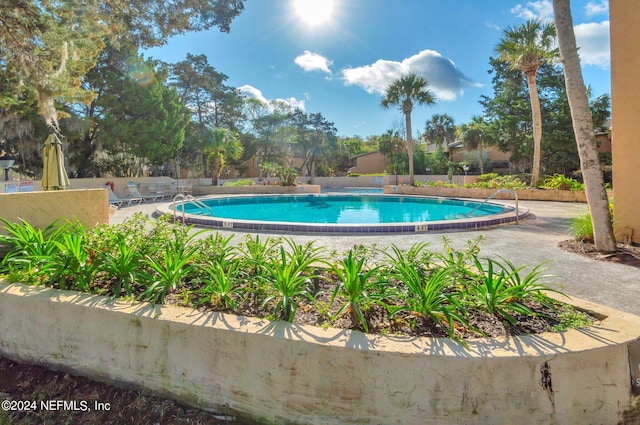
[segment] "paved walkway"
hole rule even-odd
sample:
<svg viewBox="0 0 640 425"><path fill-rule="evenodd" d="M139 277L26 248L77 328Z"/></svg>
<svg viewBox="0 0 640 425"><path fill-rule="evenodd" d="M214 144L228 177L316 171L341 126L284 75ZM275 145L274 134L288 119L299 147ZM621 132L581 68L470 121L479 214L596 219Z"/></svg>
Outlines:
<svg viewBox="0 0 640 425"><path fill-rule="evenodd" d="M484 240L481 244L481 256L494 256L499 255L518 266L535 265L548 261L548 273L555 276L549 283L569 296L574 296L640 316L640 269L615 263L594 260L564 251L557 246L560 241L570 239L569 224L571 219L585 212L587 208L585 204L531 201L520 201L520 205L530 210L530 217L516 225L508 225L480 231L394 235L360 235L338 236L295 234L286 234L300 244L313 240L331 250L343 251L355 245L367 245L376 244L380 249L394 244L401 248L407 248L417 241L429 242L432 249L441 251L443 234L453 242L454 246L462 249L468 240L484 235ZM112 223L120 223L138 211L151 215L157 207L158 203L120 208L112 219ZM219 230L219 233L227 235L234 232ZM243 233L238 233L237 242L241 240Z"/></svg>

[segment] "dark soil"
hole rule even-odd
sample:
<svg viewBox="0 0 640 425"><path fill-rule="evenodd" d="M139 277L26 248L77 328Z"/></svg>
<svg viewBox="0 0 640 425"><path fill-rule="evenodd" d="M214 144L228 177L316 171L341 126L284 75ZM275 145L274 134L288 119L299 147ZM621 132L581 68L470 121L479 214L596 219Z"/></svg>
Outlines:
<svg viewBox="0 0 640 425"><path fill-rule="evenodd" d="M633 267L640 268L640 247L629 245L625 245L619 244L616 252L609 254L600 254L592 243L580 242L573 240L567 240L559 243L559 247L564 250L591 258L595 260L613 262L622 264Z"/></svg>
<svg viewBox="0 0 640 425"><path fill-rule="evenodd" d="M179 405L176 401L164 399L141 391L115 387L63 372L57 372L35 365L22 364L0 357L0 400L36 401L37 410L10 411L0 410L0 425L55 424L99 424L103 425L118 424L244 424L230 418ZM514 335L544 332L557 323L557 314L537 303L528 303L531 309L549 316L519 317L516 325L479 311L473 312L470 323L488 336ZM373 306L367 314L370 333L379 333L445 337L446 333L433 321L411 315L402 315L391 319L384 309ZM559 244L562 249L600 261L613 261L633 267L640 267L640 247L621 246L615 254L603 256L598 253L592 245L565 240ZM328 316L320 315L303 303L295 315L295 323L351 329L356 327L348 314L344 313L336 320L329 323ZM55 411L42 409L40 402L52 400L76 401L76 407L83 410L84 402L90 411L59 410ZM618 425L640 425L640 407L629 411ZM248 304L238 308L241 312L255 316L256 306ZM477 333L461 328L457 336L461 338L478 337ZM96 401L110 408L99 410L94 409ZM173 300L184 299L178 294L174 294ZM329 309L335 311L337 304ZM322 282L317 289L321 292Z"/></svg>
<svg viewBox="0 0 640 425"><path fill-rule="evenodd" d="M104 425L127 424L153 425L185 424L196 425L249 424L241 422L225 420L221 417L200 410L182 406L174 401L161 398L139 391L119 388L62 372L56 372L40 366L22 364L0 357L0 402L6 401L21 402L22 410L17 410L17 404L5 406L0 411L0 425L61 424ZM66 406L56 403L64 401L74 403ZM49 411L42 406L41 402L49 403ZM101 403L102 409L96 409L96 403Z"/></svg>

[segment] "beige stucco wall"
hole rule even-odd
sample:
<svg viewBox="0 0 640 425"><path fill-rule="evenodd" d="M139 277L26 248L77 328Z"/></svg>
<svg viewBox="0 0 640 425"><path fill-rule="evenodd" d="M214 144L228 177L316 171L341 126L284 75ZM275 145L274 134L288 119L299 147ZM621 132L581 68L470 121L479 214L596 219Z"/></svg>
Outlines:
<svg viewBox="0 0 640 425"><path fill-rule="evenodd" d="M469 350L447 339L385 337L364 334L357 331L318 328L169 306L115 302L106 304L106 298L50 289L4 284L0 286L0 353L13 359L39 363L79 373L92 378L147 388L189 404L233 416L250 417L262 423L346 424L350 423L419 424L465 423L472 424L617 424L619 414L631 403L629 347L637 343L640 333L637 317L575 299L576 305L608 316L600 324L586 329L530 336L469 341ZM550 387L541 384L544 373L549 373Z"/></svg>
<svg viewBox="0 0 640 425"><path fill-rule="evenodd" d="M198 196L224 194L281 194L320 193L322 188L318 185L281 186L271 185L265 185L258 184L250 186L193 186L193 194Z"/></svg>
<svg viewBox="0 0 640 425"><path fill-rule="evenodd" d="M465 188L461 187L453 188L421 186L423 187L415 187L407 185L400 186L390 185L384 185L384 193L389 194L397 194L463 198L467 198L486 199L495 194L491 199L515 199L513 192L518 196L518 200L532 200L545 201L568 202L586 202L586 196L584 191L552 190L526 189L519 189L514 191L506 190L499 191L495 189ZM609 191L609 197L612 197L613 193Z"/></svg>
<svg viewBox="0 0 640 425"><path fill-rule="evenodd" d="M391 160L378 151L365 154L361 154L351 159L354 164L354 166L351 173L364 174L381 173L386 171L387 167Z"/></svg>
<svg viewBox="0 0 640 425"><path fill-rule="evenodd" d="M126 187L129 182L134 181L137 185L156 184L162 183L165 184L176 184L176 180L166 176L164 177L137 177L133 178L129 177L122 177L88 178L70 179L70 185L68 189L86 189L103 188L107 182L114 182L114 192L120 197L126 198L128 194ZM33 180L33 188L36 192L42 190L41 184L39 180ZM180 180L180 185L186 185L187 180L184 179ZM4 185L0 185L1 189L0 192L4 192L5 189ZM11 183L21 183L19 182L8 182ZM210 185L210 179L208 181Z"/></svg>
<svg viewBox="0 0 640 425"><path fill-rule="evenodd" d="M41 191L18 193L0 193L0 217L16 223L21 217L33 226L42 228L59 219L63 222L66 218L71 221L79 220L84 226L91 227L99 223L109 223L109 213L108 194L106 189L89 189L85 190ZM5 233L4 229L0 229L0 233Z"/></svg>
<svg viewBox="0 0 640 425"><path fill-rule="evenodd" d="M618 239L624 241L623 235L633 234L632 241L640 244L640 197L638 191L637 171L640 164L640 134L638 130L638 111L640 111L640 92L637 85L640 80L640 21L640 10L637 0L616 0L610 2L611 64L612 88L612 130L613 184L615 192L614 223Z"/></svg>

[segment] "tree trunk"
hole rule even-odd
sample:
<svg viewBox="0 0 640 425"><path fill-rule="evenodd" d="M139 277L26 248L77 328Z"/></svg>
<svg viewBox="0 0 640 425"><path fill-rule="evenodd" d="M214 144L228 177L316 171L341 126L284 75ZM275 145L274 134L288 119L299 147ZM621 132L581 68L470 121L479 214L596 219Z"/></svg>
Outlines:
<svg viewBox="0 0 640 425"><path fill-rule="evenodd" d="M219 154L217 155L216 155L211 165L211 172L212 186L217 186L222 167L222 160Z"/></svg>
<svg viewBox="0 0 640 425"><path fill-rule="evenodd" d="M592 118L579 61L570 7L570 0L554 0L553 4L558 41L564 71L566 88L584 181L587 200L591 214L594 236L594 241L596 249L601 252L614 252L617 248L608 205L608 200L598 157L598 151L594 133Z"/></svg>
<svg viewBox="0 0 640 425"><path fill-rule="evenodd" d="M409 174L409 184L413 186L414 184L414 149L412 137L411 120L411 112L405 112L406 127L407 149L408 156Z"/></svg>
<svg viewBox="0 0 640 425"><path fill-rule="evenodd" d="M530 72L526 74L529 91L532 114L533 129L534 151L532 169L532 178L531 185L535 187L539 186L541 163L541 148L542 126L542 120L540 102L537 87L535 72Z"/></svg>

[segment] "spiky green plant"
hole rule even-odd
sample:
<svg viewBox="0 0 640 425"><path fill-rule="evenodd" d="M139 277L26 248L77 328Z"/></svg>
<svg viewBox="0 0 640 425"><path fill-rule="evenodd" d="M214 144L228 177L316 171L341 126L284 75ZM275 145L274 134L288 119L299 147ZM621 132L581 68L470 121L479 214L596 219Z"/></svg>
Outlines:
<svg viewBox="0 0 640 425"><path fill-rule="evenodd" d="M102 250L98 251L95 260L97 269L109 278L113 279L113 286L111 290L111 299L121 297L123 286L127 296L132 295L134 291L133 286L143 267L143 257L139 249L137 240L129 240L125 235L118 233L113 238L109 251Z"/></svg>
<svg viewBox="0 0 640 425"><path fill-rule="evenodd" d="M540 264L522 276L521 272L525 270L526 266L516 267L510 262L501 257L502 262L488 258L484 261L475 256L474 261L475 266L478 271L478 280L468 286L466 291L469 298L476 306L483 308L490 314L498 315L511 323L518 321L513 317L512 313L517 313L525 315L533 315L533 311L523 303L527 300L544 298L544 292L551 292L562 293L539 282L546 277L541 274L545 269L544 264Z"/></svg>
<svg viewBox="0 0 640 425"><path fill-rule="evenodd" d="M184 283L184 279L196 273L197 266L193 261L197 251L197 247L189 243L189 238L183 239L175 239L166 241L163 249L159 258L146 255L144 261L145 265L149 267L152 273L141 275L147 283L147 287L143 294L143 298L154 303L164 303L165 298L169 291L175 290Z"/></svg>
<svg viewBox="0 0 640 425"><path fill-rule="evenodd" d="M336 317L346 309L351 317L354 324L360 327L367 333L369 329L368 324L365 316L363 312L363 304L370 302L378 302L385 298L383 287L384 281L379 273L380 267L371 267L367 268L364 257L358 258L355 257L353 250L350 250L347 256L332 266L332 270L339 279L331 298L332 303L338 295L344 299L343 303L336 313Z"/></svg>
<svg viewBox="0 0 640 425"><path fill-rule="evenodd" d="M203 287L198 291L203 297L203 302L208 302L223 309L234 309L237 304L234 298L241 296L241 291L238 285L239 280L238 277L241 263L236 261L223 264L215 262L201 267L206 272L207 277L203 279Z"/></svg>
<svg viewBox="0 0 640 425"><path fill-rule="evenodd" d="M451 275L452 267L438 267L431 270L421 267L416 267L409 257L401 255L401 251L395 251L395 256L390 256L388 263L388 268L386 272L391 279L399 283L405 289L401 294L399 304L390 308L391 315L395 315L402 311L413 313L425 318L429 318L441 326L444 331L451 337L455 337L456 331L456 324L468 325L465 311L456 299L456 293L452 291L447 291L452 282Z"/></svg>
<svg viewBox="0 0 640 425"><path fill-rule="evenodd" d="M9 249L2 262L2 272L9 272L19 270L38 273L42 267L46 267L46 259L59 249L55 242L62 239L63 235L74 226L70 223L61 225L59 222L54 222L43 229L36 228L21 218L18 224L0 217L0 219L4 224L4 228L7 234L0 236L0 243L5 244Z"/></svg>
<svg viewBox="0 0 640 425"><path fill-rule="evenodd" d="M288 321L293 321L299 300L304 297L311 300L313 297L310 292L311 279L320 277L321 276L310 273L310 265L315 261L314 257L307 257L307 253L296 250L301 256L295 256L286 252L283 246L280 246L279 255L268 262L261 265L265 272L261 278L271 287L272 293L262 303L263 307L272 301L275 302L274 311L274 316L280 319Z"/></svg>

